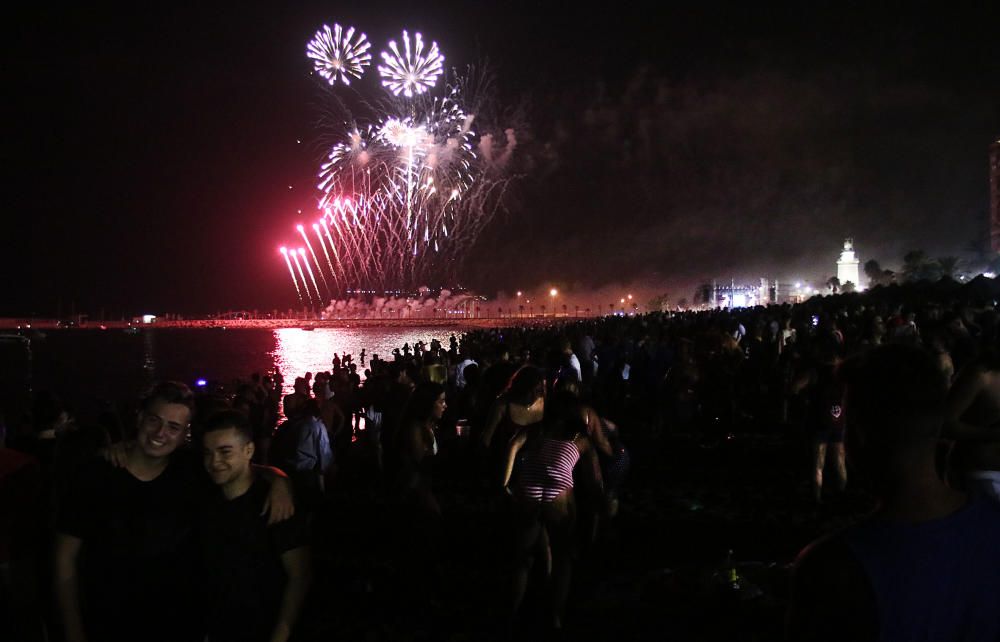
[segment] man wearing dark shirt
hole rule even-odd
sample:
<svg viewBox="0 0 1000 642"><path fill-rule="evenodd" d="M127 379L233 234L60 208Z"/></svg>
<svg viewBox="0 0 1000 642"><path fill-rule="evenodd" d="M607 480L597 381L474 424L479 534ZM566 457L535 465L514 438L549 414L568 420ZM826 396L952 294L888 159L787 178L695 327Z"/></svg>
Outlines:
<svg viewBox="0 0 1000 642"><path fill-rule="evenodd" d="M144 401L138 418L135 442L110 450L109 461L97 458L82 466L57 514L54 566L56 600L67 642L123 641L178 642L202 639L202 610L198 602L198 570L195 530L199 499L211 488L191 451L182 447L188 439L194 401L192 393L183 383L166 382L156 385ZM270 521L284 520L293 511L286 481L279 483L271 497Z"/></svg>
<svg viewBox="0 0 1000 642"><path fill-rule="evenodd" d="M185 442L192 416L193 396L184 384L166 383L158 385L144 403L138 424L137 440L121 469L100 459L84 467L57 518L55 552L55 586L57 603L68 642L138 640L181 642L199 639L195 603L193 515L197 490L197 468L173 461L171 455Z"/></svg>
<svg viewBox="0 0 1000 642"><path fill-rule="evenodd" d="M209 642L284 642L290 636L304 601L309 581L308 549L305 545L304 521L301 515L270 527L260 513L269 491L269 482L252 471L251 462L254 451L251 425L241 413L229 411L211 417L205 425L202 441L205 468L218 490L202 502L199 524L199 538L205 574L204 591Z"/></svg>
<svg viewBox="0 0 1000 642"><path fill-rule="evenodd" d="M788 639L798 641L933 640L937 642L994 642L1000 639L1000 505L970 497L945 485L936 470L936 449L944 417L946 383L934 360L918 348L897 345L878 347L855 361L848 361L846 409L851 451L861 474L868 479L880 505L866 521L811 545L800 555L795 572L788 622Z"/></svg>

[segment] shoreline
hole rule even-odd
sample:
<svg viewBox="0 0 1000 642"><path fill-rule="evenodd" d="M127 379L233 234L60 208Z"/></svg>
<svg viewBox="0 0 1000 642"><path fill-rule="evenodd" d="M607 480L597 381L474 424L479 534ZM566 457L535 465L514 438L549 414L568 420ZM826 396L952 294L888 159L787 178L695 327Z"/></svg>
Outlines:
<svg viewBox="0 0 1000 642"><path fill-rule="evenodd" d="M70 327L61 327L59 319L0 318L0 331L47 330L69 331L78 330L123 330L132 328L139 329L266 329L270 330L288 328L313 329L329 328L384 327L426 327L474 329L487 329L517 326L546 326L583 320L590 317L559 316L472 318L406 318L400 319L378 318L296 319L210 319L158 320L152 323L134 323L127 321L90 321Z"/></svg>

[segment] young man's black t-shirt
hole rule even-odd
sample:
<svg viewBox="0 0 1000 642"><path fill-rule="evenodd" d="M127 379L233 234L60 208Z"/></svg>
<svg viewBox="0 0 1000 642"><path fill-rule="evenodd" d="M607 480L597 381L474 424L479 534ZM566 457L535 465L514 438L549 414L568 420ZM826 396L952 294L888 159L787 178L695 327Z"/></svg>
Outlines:
<svg viewBox="0 0 1000 642"><path fill-rule="evenodd" d="M287 578L281 562L281 555L306 544L304 519L299 512L290 519L271 526L261 513L271 485L259 475L245 494L228 501L218 489L202 498L199 525L199 535L204 577L203 594L210 642L268 640L276 623Z"/></svg>
<svg viewBox="0 0 1000 642"><path fill-rule="evenodd" d="M205 481L195 458L187 454L175 453L166 469L152 481L141 481L123 468L116 468L99 457L84 464L57 517L56 530L83 540L79 561L81 610L89 640L120 640L179 641L197 639L200 626L197 604L197 559L194 528L199 496L204 492Z"/></svg>

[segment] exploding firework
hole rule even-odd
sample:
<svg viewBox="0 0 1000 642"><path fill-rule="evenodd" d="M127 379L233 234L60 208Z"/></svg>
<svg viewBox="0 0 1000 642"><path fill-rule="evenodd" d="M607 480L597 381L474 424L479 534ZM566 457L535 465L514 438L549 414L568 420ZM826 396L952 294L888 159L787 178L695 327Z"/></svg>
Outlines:
<svg viewBox="0 0 1000 642"><path fill-rule="evenodd" d="M297 270L300 279L306 292L306 296L309 301L310 305L313 305L313 301L311 293L308 288L303 270L300 262L298 253L293 249L290 254ZM299 294L301 299L301 290ZM293 273L293 280L295 278Z"/></svg>
<svg viewBox="0 0 1000 642"><path fill-rule="evenodd" d="M318 268L320 267L317 256L302 225L298 225L297 230L305 242L314 261ZM319 269L319 273L320 279L323 283L328 296L329 296L330 290L323 271ZM312 276L311 269L310 271L310 276ZM319 293L318 286L317 288L317 293Z"/></svg>
<svg viewBox="0 0 1000 642"><path fill-rule="evenodd" d="M384 50L381 55L385 65L378 65L378 70L383 79L382 83L395 97L401 93L408 98L416 94L422 94L435 85L438 78L442 73L444 58L440 53L436 42L432 42L428 51L424 54L424 44L420 32L415 33L414 44L412 50L408 32L403 30L403 51L400 52L395 41L388 42L391 53Z"/></svg>
<svg viewBox="0 0 1000 642"><path fill-rule="evenodd" d="M283 256L291 276L300 304L304 303L300 287L290 260L288 254L287 248L283 246L280 248L280 252Z"/></svg>
<svg viewBox="0 0 1000 642"><path fill-rule="evenodd" d="M410 116L383 115L377 124L349 131L348 141L334 145L320 172L321 205L326 229L331 232L330 251L344 258L341 263L346 282L382 285L415 284L442 274L472 242L490 209L484 196L498 187L476 152L472 117L457 104L458 87L452 87L444 97L427 99L412 105Z"/></svg>
<svg viewBox="0 0 1000 642"><path fill-rule="evenodd" d="M344 31L340 24L334 24L333 29L326 25L316 33L313 39L307 46L307 57L314 60L314 70L327 80L330 85L334 85L338 79L345 85L350 85L350 77L361 78L365 68L371 64L370 43L362 32L355 38L355 30L353 26Z"/></svg>
<svg viewBox="0 0 1000 642"><path fill-rule="evenodd" d="M491 84L472 70L465 76L456 75L433 93L429 91L442 73L442 59L434 42L428 51L418 33L413 48L405 31L402 56L393 42L389 47L397 55L391 68L380 68L384 78L394 73L395 84L383 81L396 97L361 101L362 113L352 113L339 98L329 106L345 129L339 130L319 171L319 220L312 224L312 236L302 224L296 228L306 247L289 251L308 299L312 305L313 292L323 301L320 282L329 295L340 296L351 289L385 290L410 289L429 283L452 283L480 233L503 204L503 196L511 179L506 166L516 143L512 130L506 130L506 146L495 144L492 135L474 130L475 116L464 105L479 109L488 102ZM295 281L296 272L289 263L289 271Z"/></svg>
<svg viewBox="0 0 1000 642"><path fill-rule="evenodd" d="M301 260L302 264L304 264L317 295L317 301L323 301L323 296L318 287L315 277L305 253L305 249L300 247L298 250L298 255ZM308 286L307 291L308 293Z"/></svg>

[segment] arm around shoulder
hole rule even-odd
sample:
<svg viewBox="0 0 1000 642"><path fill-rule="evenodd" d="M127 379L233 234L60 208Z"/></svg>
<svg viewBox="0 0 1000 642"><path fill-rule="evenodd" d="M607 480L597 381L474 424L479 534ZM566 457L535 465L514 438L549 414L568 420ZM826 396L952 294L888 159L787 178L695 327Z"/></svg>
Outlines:
<svg viewBox="0 0 1000 642"><path fill-rule="evenodd" d="M254 471L264 477L269 483L270 489L262 511L261 515L268 514L268 524L270 525L290 519L295 513L294 494L291 481L285 473L277 468L260 465L253 465Z"/></svg>

